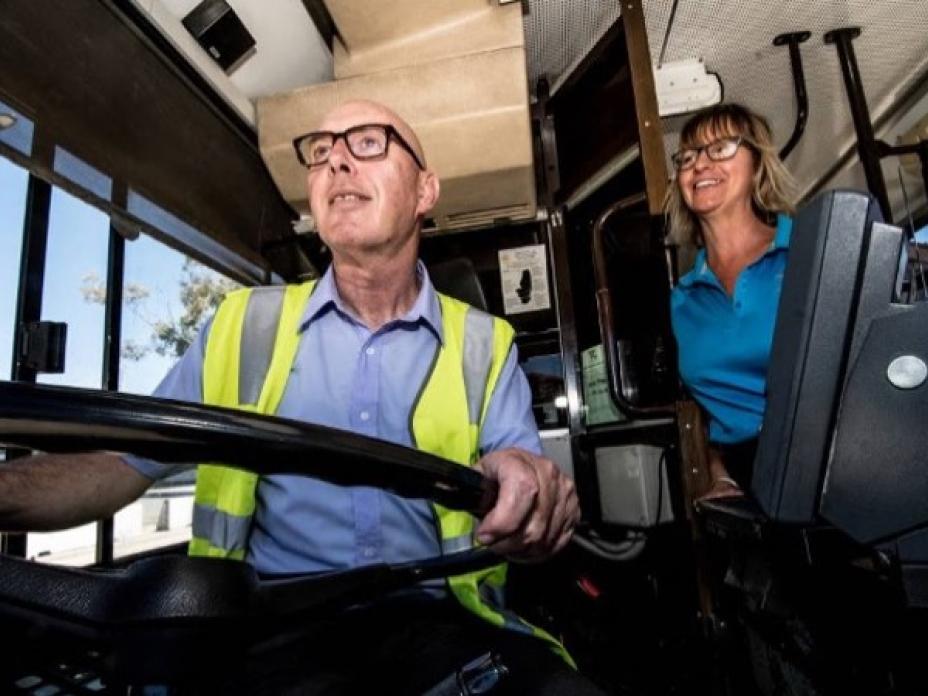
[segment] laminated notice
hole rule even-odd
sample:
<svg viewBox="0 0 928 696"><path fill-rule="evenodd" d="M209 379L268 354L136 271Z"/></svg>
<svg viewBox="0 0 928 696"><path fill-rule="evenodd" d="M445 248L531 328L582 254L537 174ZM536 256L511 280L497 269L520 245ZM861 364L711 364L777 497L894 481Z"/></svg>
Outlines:
<svg viewBox="0 0 928 696"><path fill-rule="evenodd" d="M504 311L506 315L549 309L551 305L549 293L548 271L544 244L535 245L499 250L499 260Z"/></svg>

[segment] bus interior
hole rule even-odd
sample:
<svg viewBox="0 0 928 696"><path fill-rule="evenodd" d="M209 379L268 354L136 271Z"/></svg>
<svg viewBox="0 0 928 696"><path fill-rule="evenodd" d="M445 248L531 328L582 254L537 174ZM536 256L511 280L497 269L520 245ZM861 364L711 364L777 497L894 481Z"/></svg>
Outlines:
<svg viewBox="0 0 928 696"><path fill-rule="evenodd" d="M928 429L928 331L928 13L924 0L863 1L669 0L204 0L8 0L0 4L0 371L0 463L38 451L109 449L186 462L219 458L267 474L309 459L308 475L347 485L374 485L479 513L486 510L486 481L432 456L249 415L239 417L147 397L228 289L319 278L331 256L315 230L291 140L340 101L363 97L390 104L413 126L442 182L442 198L423 228L420 253L438 289L511 321L546 454L576 481L584 518L569 548L544 564L512 564L510 602L521 615L561 637L582 670L610 694L918 694L928 692L923 656L928 645ZM260 656L317 616L428 577L442 577L487 562L482 552L399 567L367 567L337 575L263 580L232 563L229 570L183 556L190 534L193 476L188 472L160 482L116 517L66 532L3 535L0 562L0 692L20 694L196 693L201 666L233 649ZM663 207L681 127L692 112L721 101L742 103L769 119L783 160L799 185L799 204L768 376L768 402L748 498L695 505L709 485L704 414L681 386L669 314L670 291L694 261L694 246L668 237Z"/></svg>

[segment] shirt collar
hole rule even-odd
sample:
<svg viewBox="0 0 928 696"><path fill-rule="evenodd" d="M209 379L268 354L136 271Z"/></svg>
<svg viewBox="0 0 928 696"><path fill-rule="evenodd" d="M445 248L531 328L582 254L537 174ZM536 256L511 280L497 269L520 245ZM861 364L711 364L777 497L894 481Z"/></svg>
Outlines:
<svg viewBox="0 0 928 696"><path fill-rule="evenodd" d="M443 343L442 315L439 299L423 262L418 260L416 266L416 274L420 284L420 289L416 299L411 308L401 317L394 321L397 323L410 324L422 323L434 332L439 341ZM318 282L308 302L301 320L299 332L305 331L312 322L333 309L353 321L358 321L339 295L335 280L334 265L330 264L326 272Z"/></svg>
<svg viewBox="0 0 928 696"><path fill-rule="evenodd" d="M701 248L698 252L692 269L679 280L679 286L688 287L700 282L716 285L717 281L713 272L708 266L705 248ZM792 218L780 212L777 216L777 223L774 238L770 245L761 257L762 258L777 251L788 249L792 230Z"/></svg>
<svg viewBox="0 0 928 696"><path fill-rule="evenodd" d="M692 269L679 280L678 287L690 287L698 282L712 283L711 279L714 275L708 267L705 248L700 248L696 256Z"/></svg>
<svg viewBox="0 0 928 696"><path fill-rule="evenodd" d="M777 217L777 223L775 235L773 242L769 251L788 249L790 241L793 224L792 218L784 213L779 213Z"/></svg>

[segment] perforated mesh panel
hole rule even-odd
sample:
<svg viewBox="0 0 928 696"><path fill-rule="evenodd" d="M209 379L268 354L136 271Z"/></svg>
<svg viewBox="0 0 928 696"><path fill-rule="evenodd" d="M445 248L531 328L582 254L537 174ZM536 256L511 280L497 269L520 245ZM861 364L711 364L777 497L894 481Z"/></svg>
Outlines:
<svg viewBox="0 0 928 696"><path fill-rule="evenodd" d="M680 0L665 54L666 61L703 57L708 70L718 73L724 83L724 101L741 102L769 118L777 144L781 146L788 140L795 122L795 103L788 48L772 46L773 37L781 33L807 30L813 34L801 47L809 101L809 115L806 134L786 162L804 193L856 139L835 47L824 43L823 34L832 29L860 25L863 34L853 42L870 111L875 121L919 79L924 79L928 61L928 2L924 0L850 0L761 2L748 0ZM672 5L671 0L647 0L644 5L652 59L656 66ZM685 115L664 120L665 143L668 154L675 150Z"/></svg>
<svg viewBox="0 0 928 696"><path fill-rule="evenodd" d="M620 3L616 0L530 0L528 14L523 17L525 33L529 85L533 91L538 78L545 75L552 87L589 51L620 15Z"/></svg>

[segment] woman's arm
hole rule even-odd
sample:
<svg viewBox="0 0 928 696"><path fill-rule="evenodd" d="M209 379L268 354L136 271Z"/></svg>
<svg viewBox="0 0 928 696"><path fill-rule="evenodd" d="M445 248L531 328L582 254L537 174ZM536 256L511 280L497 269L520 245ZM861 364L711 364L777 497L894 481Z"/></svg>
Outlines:
<svg viewBox="0 0 928 696"><path fill-rule="evenodd" d="M708 466L711 482L710 489L697 500L701 501L722 498L744 496L743 491L737 482L730 476L725 464L722 452L716 447L709 444L708 449Z"/></svg>

